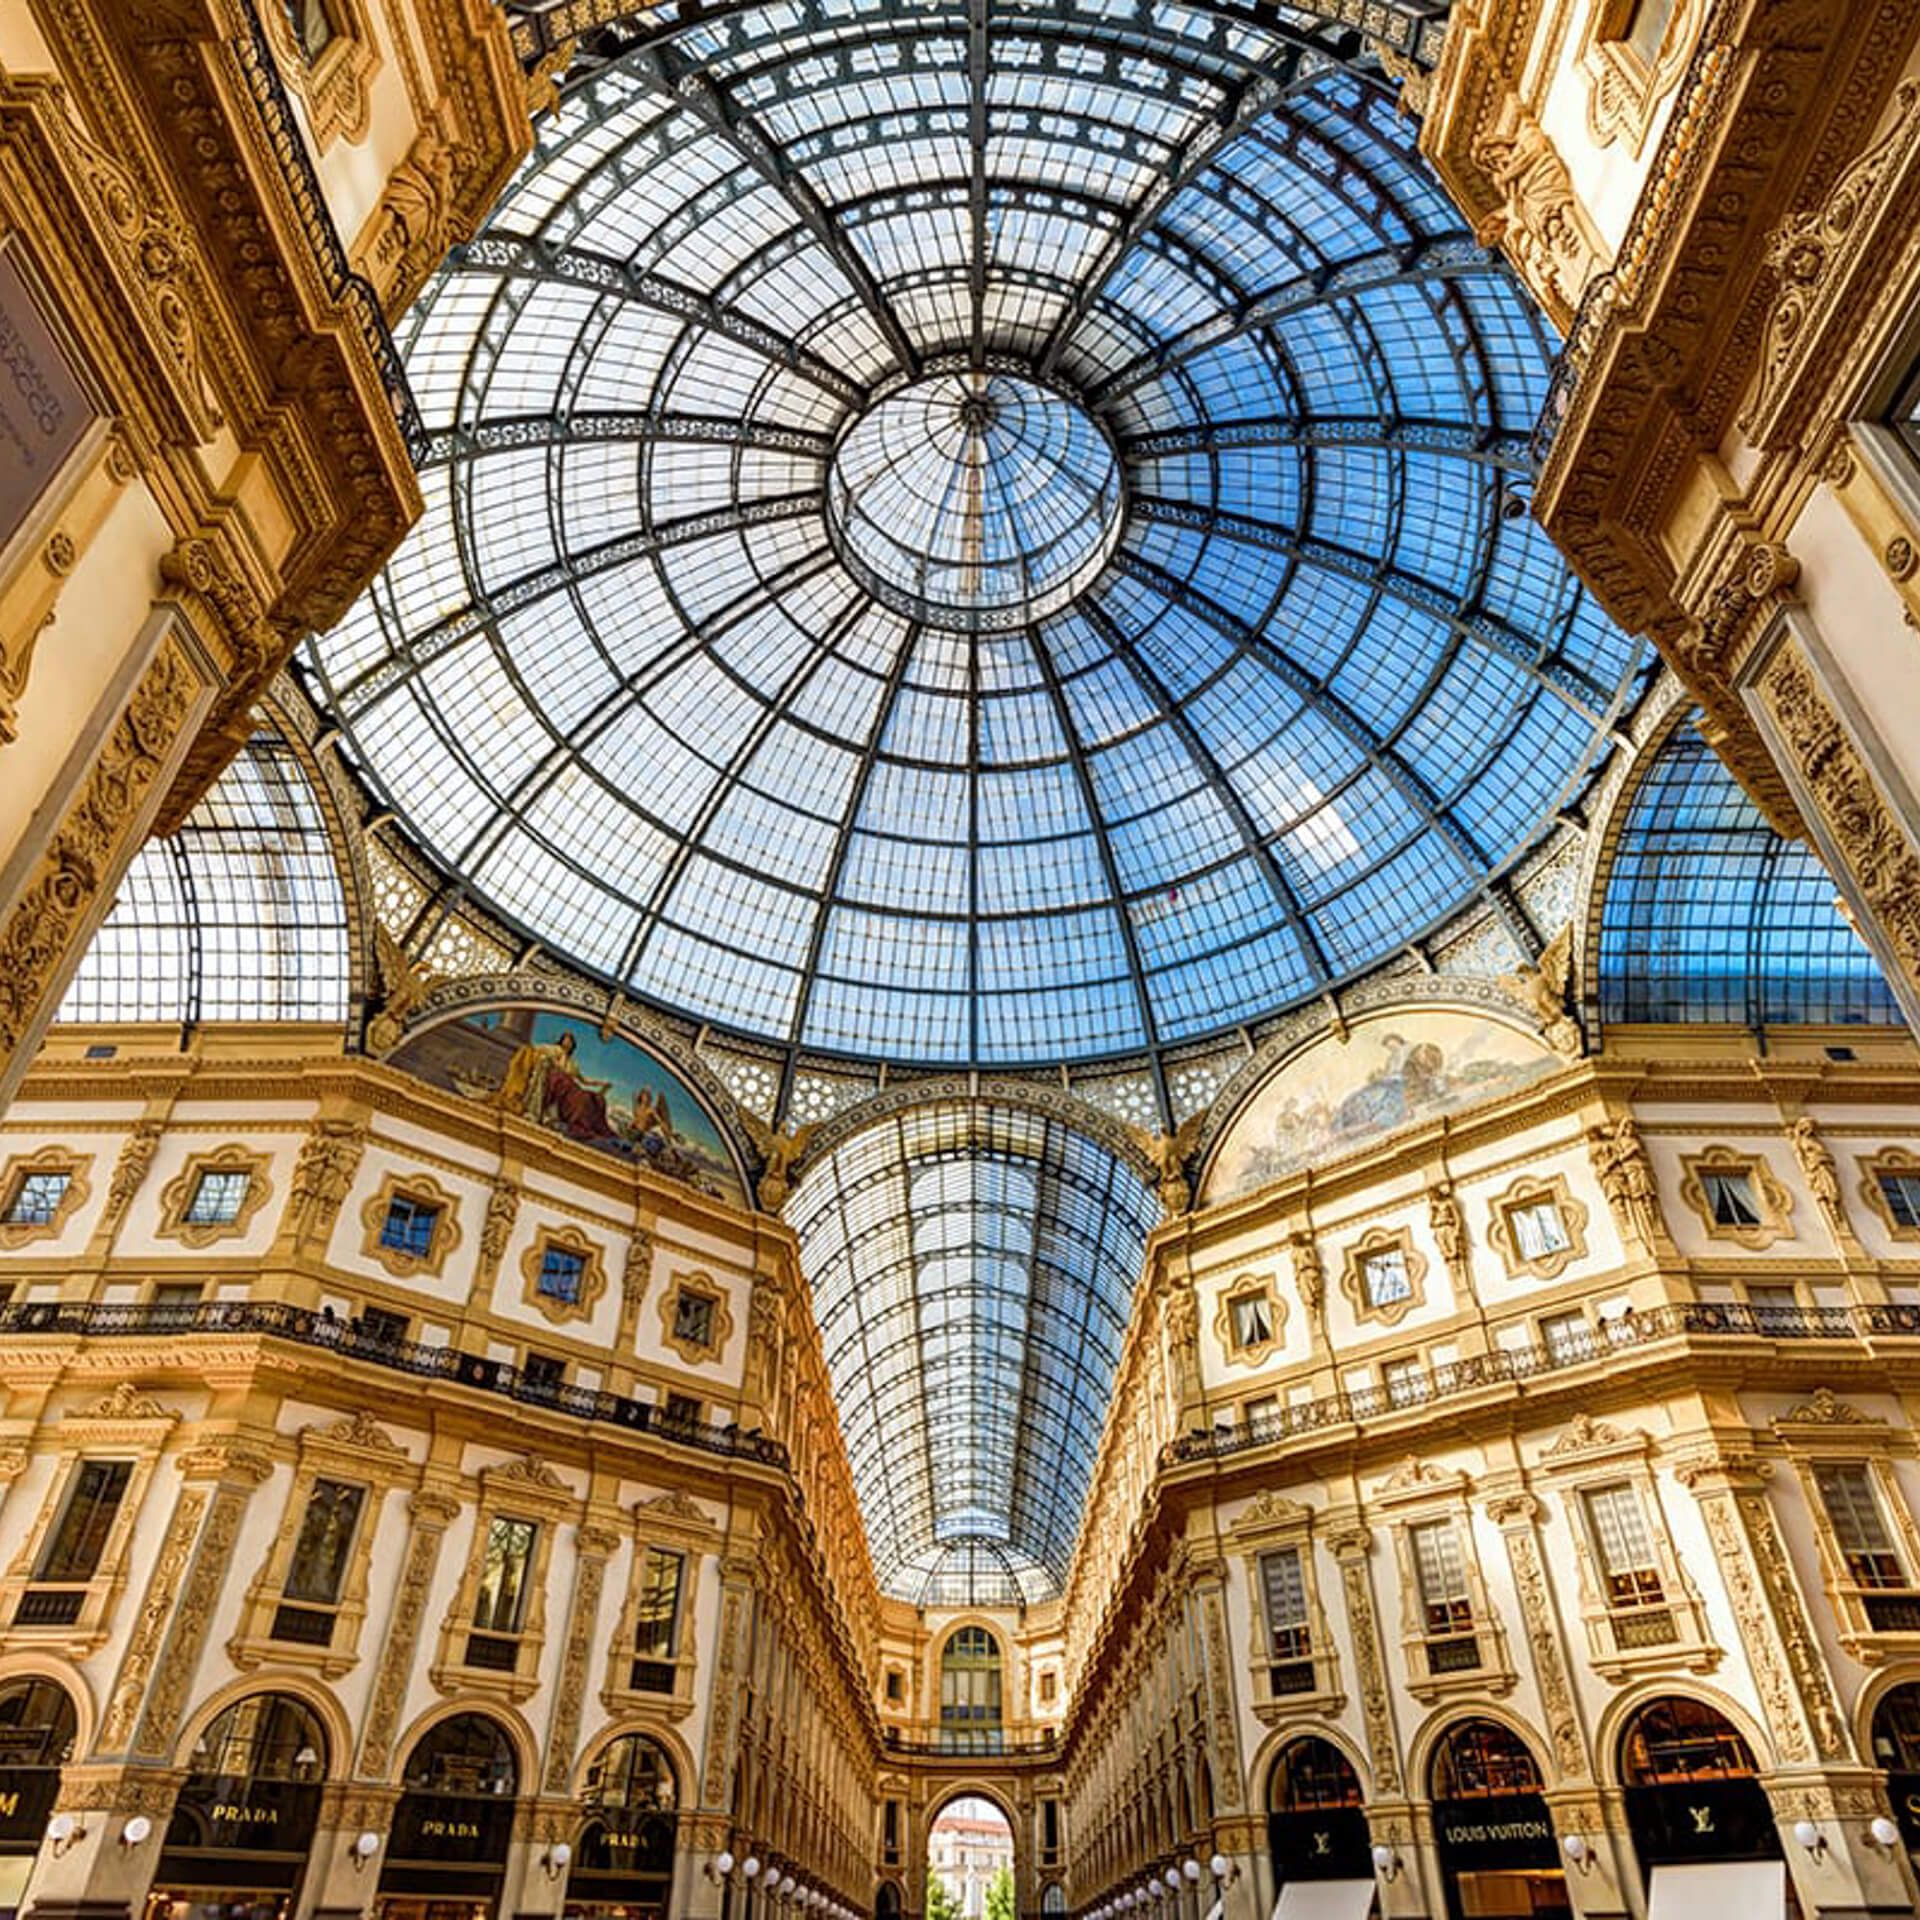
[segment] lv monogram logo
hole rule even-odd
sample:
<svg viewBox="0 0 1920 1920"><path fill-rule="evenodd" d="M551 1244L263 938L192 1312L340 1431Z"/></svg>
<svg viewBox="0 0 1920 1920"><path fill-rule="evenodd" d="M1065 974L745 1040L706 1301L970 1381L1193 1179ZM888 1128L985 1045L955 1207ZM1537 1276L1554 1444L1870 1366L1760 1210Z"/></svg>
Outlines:
<svg viewBox="0 0 1920 1920"><path fill-rule="evenodd" d="M1707 1835L1715 1832L1713 1809L1709 1806L1691 1806L1688 1810L1693 1822L1693 1832L1697 1835Z"/></svg>
<svg viewBox="0 0 1920 1920"><path fill-rule="evenodd" d="M1313 1853L1316 1857L1329 1855L1331 1851L1330 1842L1330 1835L1326 1831L1316 1830L1313 1836Z"/></svg>

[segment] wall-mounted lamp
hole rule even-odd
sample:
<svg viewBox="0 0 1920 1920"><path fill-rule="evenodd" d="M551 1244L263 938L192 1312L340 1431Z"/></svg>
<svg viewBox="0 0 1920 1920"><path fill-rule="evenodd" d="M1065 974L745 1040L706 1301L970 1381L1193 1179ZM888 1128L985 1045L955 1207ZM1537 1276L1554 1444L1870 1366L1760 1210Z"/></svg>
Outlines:
<svg viewBox="0 0 1920 1920"><path fill-rule="evenodd" d="M1393 1847L1384 1843L1378 1843L1372 1847L1372 1861L1377 1874L1385 1881L1391 1882L1398 1876L1401 1866L1399 1856Z"/></svg>
<svg viewBox="0 0 1920 1920"><path fill-rule="evenodd" d="M551 1845L542 1857L540 1863L549 1880L557 1880L566 1870L571 1861L572 1853L570 1845L564 1840Z"/></svg>
<svg viewBox="0 0 1920 1920"><path fill-rule="evenodd" d="M730 1850L722 1850L707 1863L705 1870L709 1880L717 1884L724 1883L732 1873L736 1864L735 1858Z"/></svg>
<svg viewBox="0 0 1920 1920"><path fill-rule="evenodd" d="M1871 1822L1868 1829L1869 1838L1874 1845L1891 1855L1901 1842L1901 1831L1897 1824L1885 1815L1878 1815Z"/></svg>
<svg viewBox="0 0 1920 1920"><path fill-rule="evenodd" d="M751 1881L758 1877L761 1871L761 1863L756 1856L749 1855L742 1864L741 1871L746 1880Z"/></svg>
<svg viewBox="0 0 1920 1920"><path fill-rule="evenodd" d="M1591 1846L1582 1835L1575 1833L1564 1837L1561 1844L1563 1854L1567 1861L1583 1874L1591 1870L1594 1858Z"/></svg>
<svg viewBox="0 0 1920 1920"><path fill-rule="evenodd" d="M1818 1862L1824 1857L1828 1849L1828 1842L1823 1832L1812 1820L1802 1819L1793 1824L1792 1838Z"/></svg>
<svg viewBox="0 0 1920 1920"><path fill-rule="evenodd" d="M1190 1885L1198 1883L1202 1875L1202 1869L1197 1859L1189 1858L1180 1864L1180 1873Z"/></svg>
<svg viewBox="0 0 1920 1920"><path fill-rule="evenodd" d="M152 1833L152 1822L147 1816L136 1814L125 1821L120 1834L120 1843L122 1847L130 1850L144 1843Z"/></svg>
<svg viewBox="0 0 1920 1920"><path fill-rule="evenodd" d="M355 1872L363 1872L371 1860L379 1851L382 1843L382 1835L370 1830L364 1830L357 1835L351 1845L351 1859Z"/></svg>
<svg viewBox="0 0 1920 1920"><path fill-rule="evenodd" d="M72 1813L63 1811L54 1814L47 1824L46 1836L54 1856L58 1857L85 1836L87 1829L79 1817Z"/></svg>

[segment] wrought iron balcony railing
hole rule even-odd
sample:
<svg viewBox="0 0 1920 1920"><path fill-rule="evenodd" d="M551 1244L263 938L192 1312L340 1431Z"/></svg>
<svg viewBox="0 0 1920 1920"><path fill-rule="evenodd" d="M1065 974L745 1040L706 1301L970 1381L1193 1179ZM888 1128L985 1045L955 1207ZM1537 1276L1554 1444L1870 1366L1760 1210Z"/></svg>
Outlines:
<svg viewBox="0 0 1920 1920"><path fill-rule="evenodd" d="M442 1380L587 1421L613 1425L712 1453L749 1459L785 1470L789 1457L783 1444L761 1433L670 1414L662 1407L609 1392L526 1379L516 1366L454 1348L393 1339L331 1314L273 1301L214 1301L181 1305L26 1301L0 1308L0 1339L24 1335L75 1338L201 1335L265 1336L323 1349L422 1379Z"/></svg>

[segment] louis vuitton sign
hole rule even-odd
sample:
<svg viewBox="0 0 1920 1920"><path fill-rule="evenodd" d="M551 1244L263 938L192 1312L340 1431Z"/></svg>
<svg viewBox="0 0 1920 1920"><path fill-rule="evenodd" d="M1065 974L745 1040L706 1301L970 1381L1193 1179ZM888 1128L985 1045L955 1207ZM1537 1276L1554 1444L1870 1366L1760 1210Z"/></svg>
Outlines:
<svg viewBox="0 0 1920 1920"><path fill-rule="evenodd" d="M0 245L0 549L18 533L100 416L83 383L78 367L61 343L13 245Z"/></svg>

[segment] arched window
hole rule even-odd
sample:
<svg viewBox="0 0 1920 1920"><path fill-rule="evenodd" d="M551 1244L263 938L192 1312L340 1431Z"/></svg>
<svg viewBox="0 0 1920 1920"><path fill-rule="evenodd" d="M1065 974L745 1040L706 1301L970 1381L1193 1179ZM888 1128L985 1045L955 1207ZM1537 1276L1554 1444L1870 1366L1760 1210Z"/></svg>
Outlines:
<svg viewBox="0 0 1920 1920"><path fill-rule="evenodd" d="M940 1716L943 1726L962 1728L998 1728L1002 1722L1002 1676L1001 1655L997 1639L983 1627L969 1626L957 1629L947 1640L941 1654Z"/></svg>
<svg viewBox="0 0 1920 1920"><path fill-rule="evenodd" d="M0 1686L0 1771L9 1772L25 1768L57 1768L70 1759L78 1725L72 1697L56 1682L25 1676Z"/></svg>
<svg viewBox="0 0 1920 1920"><path fill-rule="evenodd" d="M252 1694L228 1707L214 1719L196 1741L190 1760L194 1775L229 1779L310 1782L323 1778L327 1765L328 1743L324 1727L312 1709L294 1696L275 1693Z"/></svg>
<svg viewBox="0 0 1920 1920"><path fill-rule="evenodd" d="M1067 1899L1063 1887L1057 1884L1049 1884L1043 1891L1042 1902L1042 1914L1048 1916L1065 1915L1068 1911Z"/></svg>
<svg viewBox="0 0 1920 1920"><path fill-rule="evenodd" d="M1654 1699L1635 1714L1622 1735L1621 1773L1628 1787L1658 1786L1705 1780L1748 1778L1758 1773L1753 1754L1745 1739L1726 1717L1707 1704L1681 1695Z"/></svg>
<svg viewBox="0 0 1920 1920"><path fill-rule="evenodd" d="M588 1770L583 1798L589 1803L600 1807L670 1811L677 1805L677 1783L670 1759L654 1739L638 1733L624 1736L610 1743Z"/></svg>
<svg viewBox="0 0 1920 1920"><path fill-rule="evenodd" d="M1920 1683L1908 1682L1890 1689L1875 1706L1871 1731L1872 1756L1875 1764L1888 1772L1920 1774Z"/></svg>
<svg viewBox="0 0 1920 1920"><path fill-rule="evenodd" d="M1345 1755L1331 1743L1316 1737L1305 1737L1287 1746L1275 1761L1269 1784L1269 1807L1272 1812L1288 1813L1330 1808L1351 1808L1363 1805L1363 1791L1357 1774Z"/></svg>
<svg viewBox="0 0 1920 1920"><path fill-rule="evenodd" d="M1444 1735L1434 1755L1431 1772L1431 1796L1435 1801L1491 1798L1510 1795L1538 1793L1542 1785L1538 1765L1529 1747L1515 1734L1499 1722L1477 1719L1458 1723Z"/></svg>
<svg viewBox="0 0 1920 1920"><path fill-rule="evenodd" d="M409 1792L461 1796L513 1796L518 1786L518 1764L511 1741L501 1724L484 1714L467 1713L454 1716L430 1729L416 1744L408 1758L402 1780Z"/></svg>
<svg viewBox="0 0 1920 1920"><path fill-rule="evenodd" d="M881 1884L876 1897L875 1912L876 1920L898 1920L902 1912L902 1897L900 1888L892 1882Z"/></svg>

